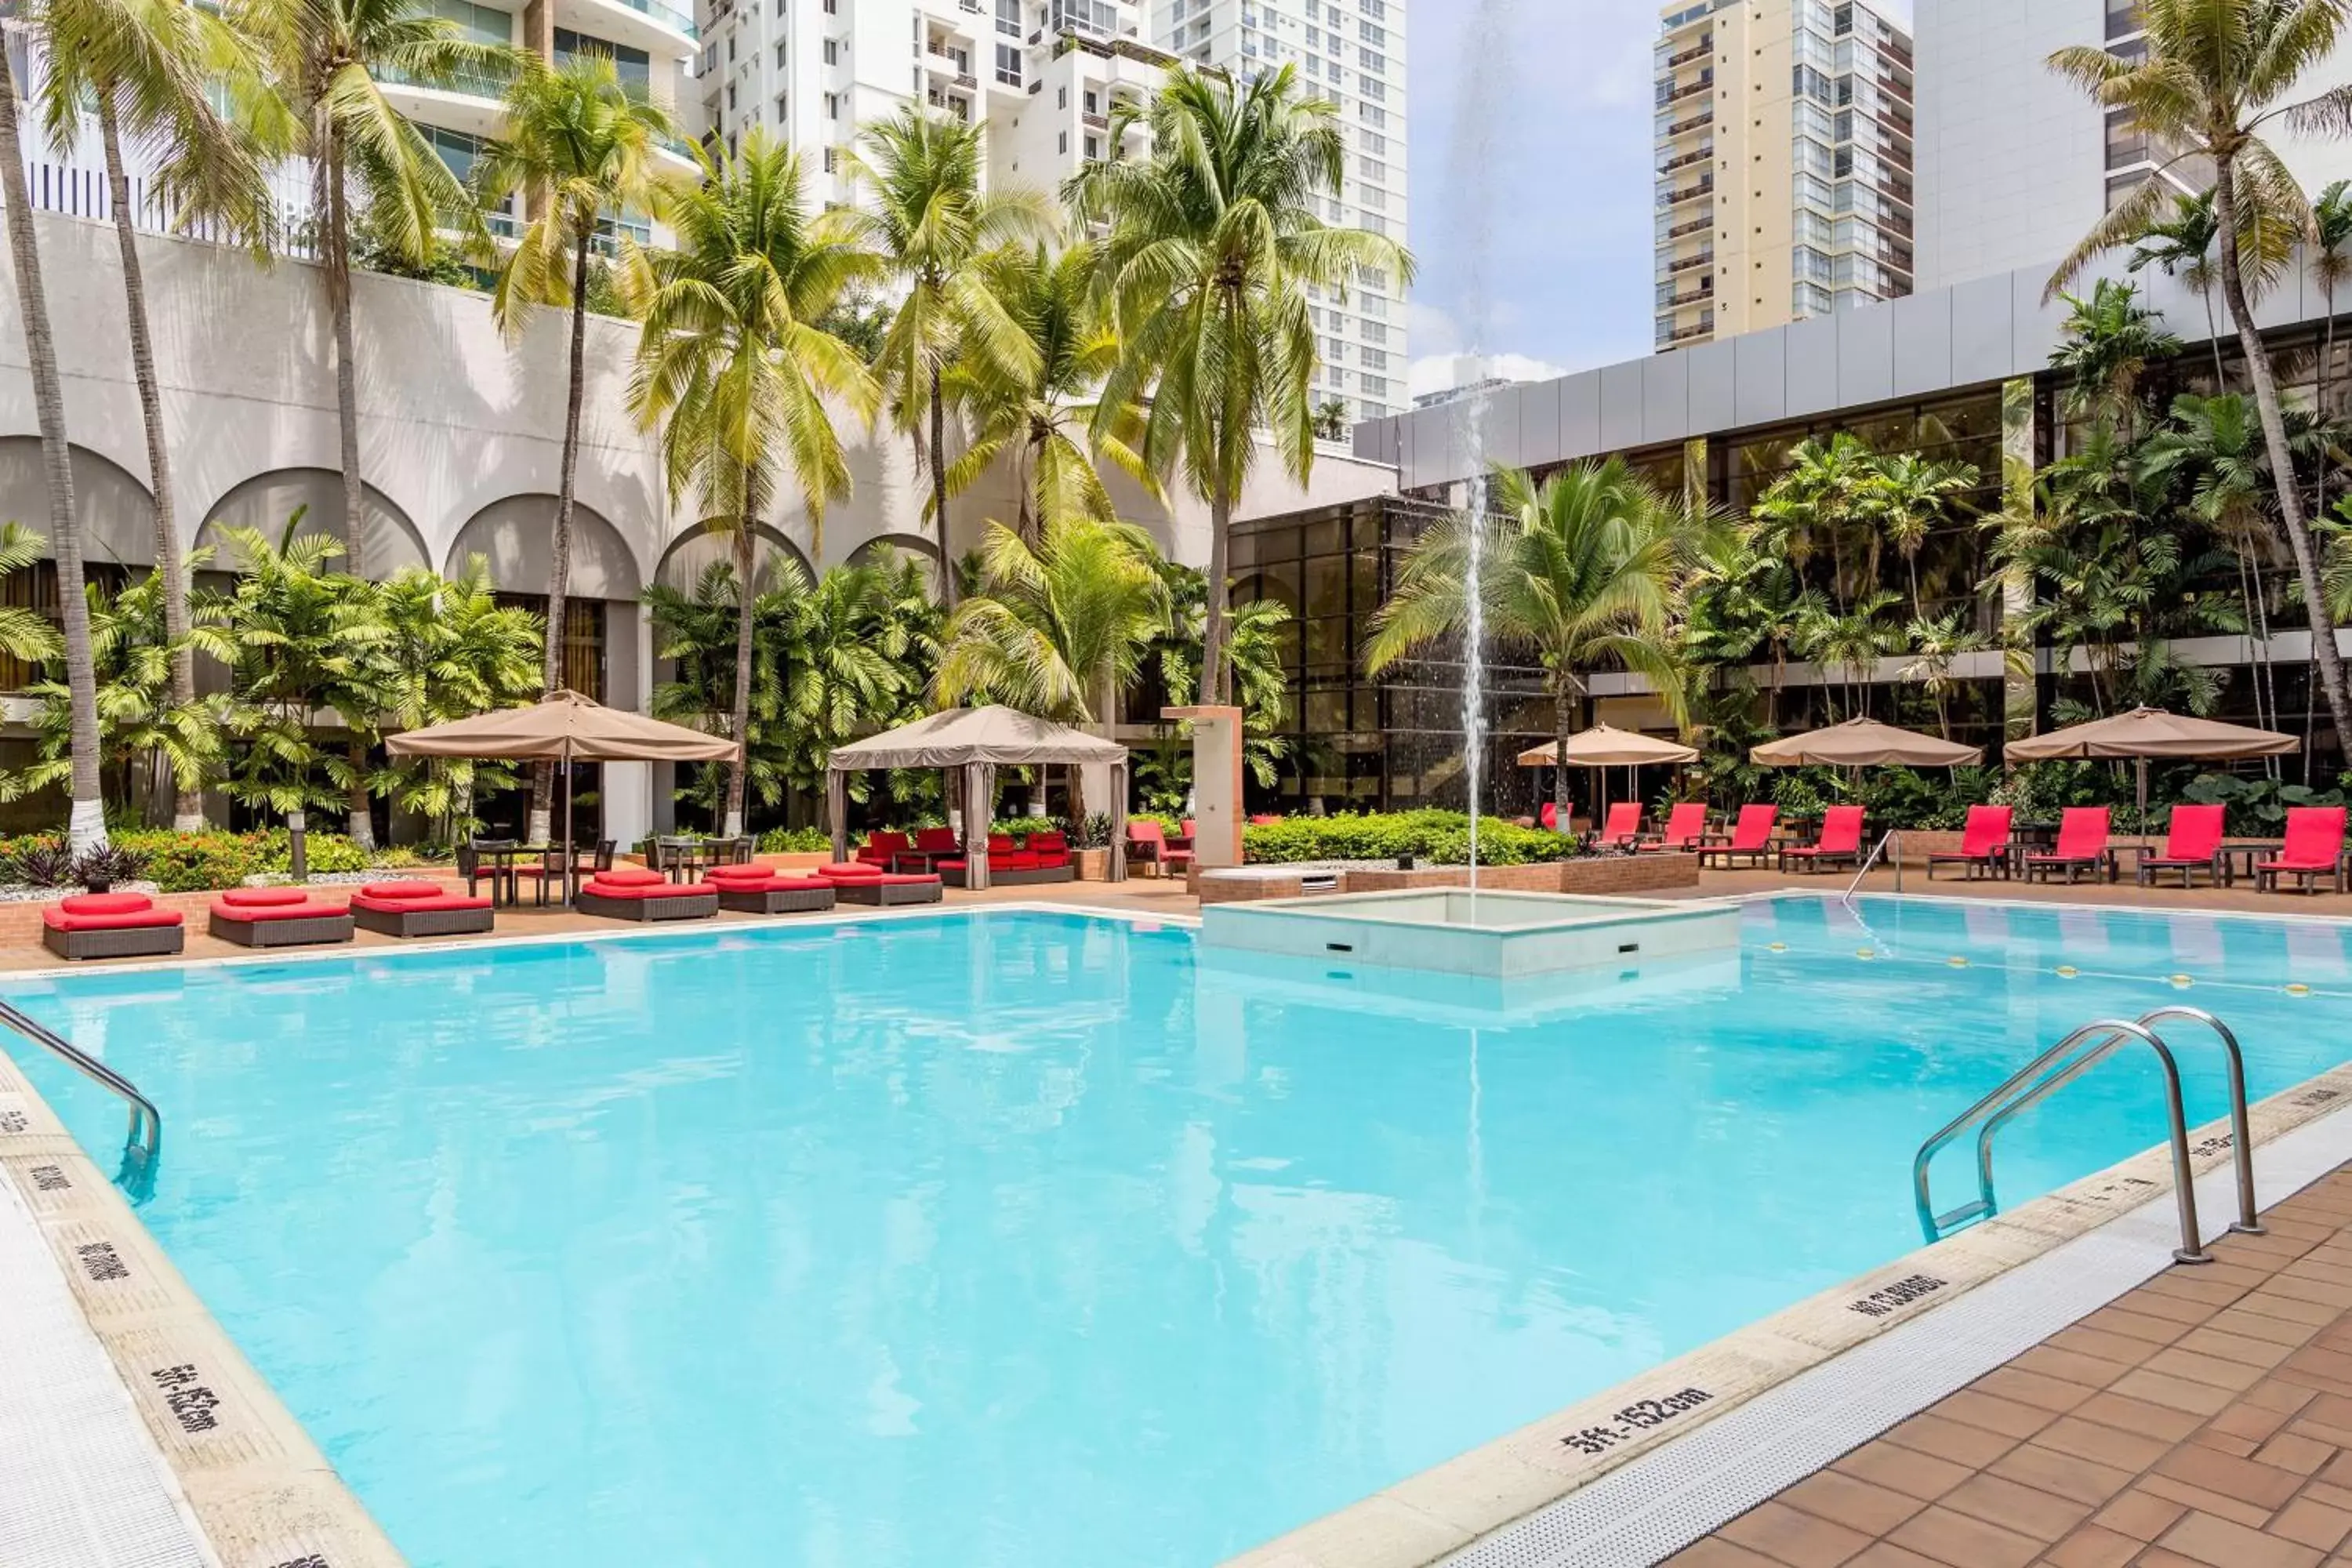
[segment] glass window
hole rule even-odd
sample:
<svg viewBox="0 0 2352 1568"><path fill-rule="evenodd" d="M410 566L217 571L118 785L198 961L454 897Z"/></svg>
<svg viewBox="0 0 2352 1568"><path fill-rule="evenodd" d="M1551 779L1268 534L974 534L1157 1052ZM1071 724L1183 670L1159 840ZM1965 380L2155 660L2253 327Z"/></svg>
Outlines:
<svg viewBox="0 0 2352 1568"><path fill-rule="evenodd" d="M599 57L611 60L624 88L641 96L650 91L650 56L645 51L559 26L554 33L555 61L560 66L576 58ZM733 86L730 86L730 107L733 108Z"/></svg>

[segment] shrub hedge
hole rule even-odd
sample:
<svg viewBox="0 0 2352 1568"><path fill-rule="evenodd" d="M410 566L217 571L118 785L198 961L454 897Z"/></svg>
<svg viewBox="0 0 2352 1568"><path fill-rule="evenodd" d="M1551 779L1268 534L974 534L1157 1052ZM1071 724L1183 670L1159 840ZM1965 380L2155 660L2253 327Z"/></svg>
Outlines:
<svg viewBox="0 0 2352 1568"><path fill-rule="evenodd" d="M1244 834L1245 856L1252 863L1290 863L1322 860L1388 860L1407 854L1433 864L1465 864L1468 858L1469 820L1465 813L1420 810L1398 814L1286 817L1276 823L1247 826ZM1576 852L1577 841L1571 837L1538 828L1522 828L1505 819L1481 817L1479 826L1480 862L1494 865L1532 864L1566 859Z"/></svg>

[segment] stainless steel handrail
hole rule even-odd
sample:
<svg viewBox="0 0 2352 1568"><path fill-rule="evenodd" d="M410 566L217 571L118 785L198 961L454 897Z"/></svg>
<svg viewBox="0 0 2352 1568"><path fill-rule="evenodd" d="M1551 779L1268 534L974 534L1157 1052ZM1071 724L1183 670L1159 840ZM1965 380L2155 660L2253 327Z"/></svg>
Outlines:
<svg viewBox="0 0 2352 1568"><path fill-rule="evenodd" d="M1841 905L1851 909L1862 882L1885 855L1891 844L1898 850L1893 862L1895 874L1895 893L1901 894L1903 863L1899 849L1901 840L1899 829L1888 829L1865 858L1841 897Z"/></svg>
<svg viewBox="0 0 2352 1568"><path fill-rule="evenodd" d="M2135 1023L2144 1028L2173 1017L2201 1024L2213 1030L2224 1047L2229 1083L2229 1111L2239 1215L2229 1228L2239 1234L2264 1234L2257 1208L2242 1051L2233 1033L2212 1014L2188 1006L2169 1005L2143 1014ZM2033 1104L2079 1077L2101 1058L2102 1052L2089 1052L1988 1116L1978 1138L1979 1192L1988 1212L1997 1212L1992 1173L1992 1142L1996 1131Z"/></svg>
<svg viewBox="0 0 2352 1568"><path fill-rule="evenodd" d="M2162 1039L2142 1023L2111 1019L2090 1023L2072 1032L1924 1142L1914 1161L1915 1202L1927 1240L1934 1242L1953 1226L1997 1213L1989 1181L1989 1146L1979 1139L1979 1199L1941 1215L1934 1211L1929 1192L1929 1167L1934 1155L1987 1113L2007 1111L2011 1094L2032 1080L2019 1104L2028 1104L2078 1077L2128 1041L2137 1039L2155 1050L2165 1075L2174 1178L2182 1243L2173 1256L2183 1264L2212 1261L2202 1247L2197 1214L2184 1100L2177 1061ZM2046 1071L2095 1036L2099 1042L2055 1072Z"/></svg>
<svg viewBox="0 0 2352 1568"><path fill-rule="evenodd" d="M122 1075L83 1052L7 1002L0 1000L0 1023L55 1055L86 1077L121 1096L130 1106L130 1121L122 1166L116 1178L135 1198L143 1199L151 1194L161 1147L161 1117L154 1104Z"/></svg>

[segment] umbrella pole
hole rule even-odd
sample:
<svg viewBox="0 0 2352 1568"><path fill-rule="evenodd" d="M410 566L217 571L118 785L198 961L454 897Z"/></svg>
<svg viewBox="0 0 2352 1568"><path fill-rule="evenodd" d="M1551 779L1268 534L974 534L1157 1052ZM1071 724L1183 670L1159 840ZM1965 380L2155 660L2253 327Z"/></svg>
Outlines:
<svg viewBox="0 0 2352 1568"><path fill-rule="evenodd" d="M572 905L574 892L573 813L573 779L572 763L568 746L562 763L564 787L564 808L562 870L562 907L568 909Z"/></svg>

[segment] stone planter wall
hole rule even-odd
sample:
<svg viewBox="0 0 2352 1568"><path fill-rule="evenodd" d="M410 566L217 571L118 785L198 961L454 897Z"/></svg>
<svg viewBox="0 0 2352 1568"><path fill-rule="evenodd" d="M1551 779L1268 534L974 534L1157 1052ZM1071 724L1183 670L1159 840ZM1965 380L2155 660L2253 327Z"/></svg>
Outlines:
<svg viewBox="0 0 2352 1568"><path fill-rule="evenodd" d="M1487 890L1612 897L1633 896L1693 889L1698 886L1698 858L1691 853L1586 858L1545 864L1481 868L1478 886ZM1214 871L1194 873L1189 885L1202 904L1298 898L1305 893L1300 875L1283 876L1280 867L1251 868L1247 876L1222 876ZM1402 870L1391 867L1350 868L1342 873L1337 891L1351 894L1468 886L1468 868L1438 866Z"/></svg>

